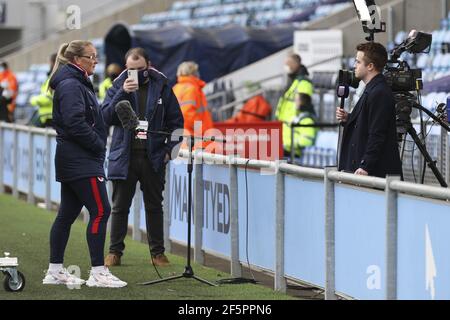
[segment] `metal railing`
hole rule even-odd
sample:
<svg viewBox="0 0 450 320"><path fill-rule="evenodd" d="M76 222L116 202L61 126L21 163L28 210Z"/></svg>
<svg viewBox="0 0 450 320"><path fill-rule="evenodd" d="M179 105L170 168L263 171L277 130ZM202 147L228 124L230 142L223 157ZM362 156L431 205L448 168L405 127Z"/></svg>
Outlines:
<svg viewBox="0 0 450 320"><path fill-rule="evenodd" d="M324 225L315 231L325 235L325 271L325 283L311 283L324 288L326 299L336 299L337 295L346 295L348 292L338 292L336 278L339 274L336 268L338 255L336 234L339 219L344 214L342 204L337 205L336 191L338 187L347 186L363 195L376 195L384 199L385 207L375 208L384 214L386 231L385 237L386 271L386 287L382 296L386 299L396 299L398 295L398 252L405 249L398 244L399 220L399 195L411 195L424 206L447 206L450 199L450 189L416 184L399 181L399 177L389 177L385 179L355 175L336 171L334 167L319 169L306 168L288 164L282 161L269 161L251 160L230 156L208 154L201 151L195 151L194 158L195 177L194 182L194 258L196 262L203 263L205 251L203 232L204 199L203 188L206 165L210 174L225 168L229 174L227 184L230 192L229 197L230 228L229 232L230 254L225 256L230 262L232 276L237 277L242 275L242 260L239 255L240 245L239 241L241 225L238 201L239 195L243 192L240 188L239 169L258 170L265 175L275 176L275 210L272 221L265 221L266 225L274 223L274 256L273 267L268 270L274 274L274 290L286 291L288 279L303 282L305 280L286 275L286 217L303 213L303 211L291 212L287 205L288 195L287 183L289 179L299 185L312 182L323 191L323 204L311 202L303 205L311 206L316 215L325 215ZM51 180L52 158L52 140L55 136L55 131L48 129L42 129L12 124L0 123L0 193L5 191L4 175L5 145L11 148L8 152L12 152L13 180L10 186L14 197L19 197L18 179L20 158L19 147L28 149L28 188L20 192L27 194L28 203L35 203L36 199L33 183L34 154L35 146L33 137L40 136L45 138L45 202L47 210L52 208L51 189L55 182ZM164 226L166 247L170 252L170 243L173 239L170 231L172 220L170 189L173 189L170 178L172 166L180 164L172 160L166 172L167 183L164 198ZM140 220L142 208L141 198L138 190L133 210L134 216L131 222L134 240L141 240ZM187 161L189 155L186 150L180 150L179 160ZM28 133L28 142L24 144L23 135L19 142L19 133ZM264 185L252 186L264 189L274 187L267 181ZM14 139L6 144L5 136L8 131L8 139ZM358 210L358 208L345 207L345 210ZM317 210L322 204L325 211ZM446 254L447 250L438 254Z"/></svg>

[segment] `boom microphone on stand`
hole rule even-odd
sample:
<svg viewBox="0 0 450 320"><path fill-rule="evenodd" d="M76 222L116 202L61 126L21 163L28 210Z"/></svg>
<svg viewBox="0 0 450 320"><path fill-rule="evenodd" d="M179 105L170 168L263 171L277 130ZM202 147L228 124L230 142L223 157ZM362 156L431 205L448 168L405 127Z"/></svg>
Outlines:
<svg viewBox="0 0 450 320"><path fill-rule="evenodd" d="M123 101L118 102L115 107L115 110L120 121L124 129L129 129L127 130L135 131L136 129L139 125L139 120L136 114L132 108L130 102L126 100L121 100Z"/></svg>
<svg viewBox="0 0 450 320"><path fill-rule="evenodd" d="M153 134L158 134L162 135L171 136L172 134L168 132L151 130L137 129L139 125L139 120L129 101L125 100L116 103L115 110L120 121L124 129L127 129L131 131L146 132ZM214 136L203 137L193 136L193 140L199 140L215 142L226 143L226 138L218 138ZM190 139L191 135L176 135L178 136Z"/></svg>

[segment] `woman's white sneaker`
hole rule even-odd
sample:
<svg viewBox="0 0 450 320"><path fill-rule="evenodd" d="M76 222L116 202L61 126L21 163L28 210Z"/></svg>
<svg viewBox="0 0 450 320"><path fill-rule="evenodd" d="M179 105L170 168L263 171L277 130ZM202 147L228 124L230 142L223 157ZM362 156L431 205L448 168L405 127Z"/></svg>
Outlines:
<svg viewBox="0 0 450 320"><path fill-rule="evenodd" d="M43 284L47 284L58 285L62 284L65 285L83 285L86 281L75 276L71 274L64 268L61 269L56 271L52 271L48 270L44 279L43 280Z"/></svg>
<svg viewBox="0 0 450 320"><path fill-rule="evenodd" d="M103 267L102 271L95 271L91 270L89 278L85 284L89 287L94 287L115 288L119 288L127 286L127 283L121 280L112 274L107 267Z"/></svg>

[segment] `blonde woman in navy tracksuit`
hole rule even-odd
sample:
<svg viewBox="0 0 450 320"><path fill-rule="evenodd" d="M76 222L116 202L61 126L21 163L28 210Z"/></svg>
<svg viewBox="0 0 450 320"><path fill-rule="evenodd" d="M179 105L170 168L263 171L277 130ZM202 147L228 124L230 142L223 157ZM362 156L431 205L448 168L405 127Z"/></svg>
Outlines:
<svg viewBox="0 0 450 320"><path fill-rule="evenodd" d="M61 284L80 285L85 284L92 287L123 287L127 284L111 274L109 270L104 265L104 247L107 222L110 214L110 207L107 196L104 168L105 152L107 133L103 118L99 108L91 81L88 77L93 74L97 61L97 52L91 42L78 40L61 46L53 72L50 78L50 86L54 93L53 121L57 136L57 143L55 159L56 175L56 180L61 183L61 204L50 234L50 265L42 284ZM63 266L64 253L69 237L71 226L84 206L88 209L90 218L86 233L92 267L87 282L69 273Z"/></svg>

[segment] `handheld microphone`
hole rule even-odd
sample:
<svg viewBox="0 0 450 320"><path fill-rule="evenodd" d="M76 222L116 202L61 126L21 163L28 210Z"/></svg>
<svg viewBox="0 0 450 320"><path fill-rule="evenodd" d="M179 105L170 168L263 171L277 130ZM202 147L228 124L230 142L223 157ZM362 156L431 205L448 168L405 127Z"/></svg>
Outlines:
<svg viewBox="0 0 450 320"><path fill-rule="evenodd" d="M122 100L116 104L115 109L117 115L124 129L129 129L127 130L135 131L136 129L139 125L139 120L137 116L131 106L130 102L126 100Z"/></svg>
<svg viewBox="0 0 450 320"><path fill-rule="evenodd" d="M337 97L341 98L340 99L340 108L342 108L343 109L345 105L345 99L349 97L349 86L340 84L337 88Z"/></svg>

